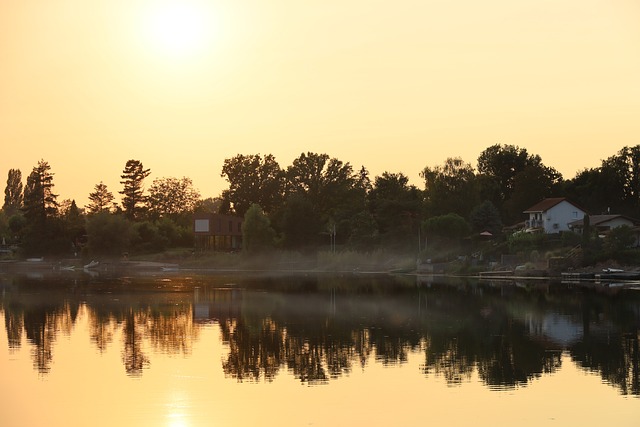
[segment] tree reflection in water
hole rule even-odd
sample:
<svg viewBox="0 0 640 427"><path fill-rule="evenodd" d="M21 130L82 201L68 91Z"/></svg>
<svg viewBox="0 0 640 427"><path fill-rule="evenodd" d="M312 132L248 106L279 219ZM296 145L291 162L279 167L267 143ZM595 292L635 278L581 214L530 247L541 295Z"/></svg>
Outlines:
<svg viewBox="0 0 640 427"><path fill-rule="evenodd" d="M238 277L234 289L222 286L223 277L202 277L178 289L162 286L148 278L108 281L107 289L79 280L29 280L18 276L3 284L2 305L9 350L16 351L26 339L31 349L34 367L43 375L50 371L58 334L70 334L79 315L87 316L90 342L102 353L120 341L123 366L128 375L138 376L151 367L154 353L190 355L203 324L217 323L228 352L221 363L225 375L238 381L271 381L285 369L305 384L322 384L351 373L354 368L365 369L370 362L392 365L406 363L410 354L423 354L422 375L441 377L454 386L469 381L475 372L487 386L501 389L524 386L533 378L559 370L563 351L585 369L599 372L605 382L615 385L623 394L640 395L638 335L640 296L632 293L603 295L592 290L572 289L560 284L526 287L458 282L417 284L414 277L317 275L298 279L294 277Z"/></svg>

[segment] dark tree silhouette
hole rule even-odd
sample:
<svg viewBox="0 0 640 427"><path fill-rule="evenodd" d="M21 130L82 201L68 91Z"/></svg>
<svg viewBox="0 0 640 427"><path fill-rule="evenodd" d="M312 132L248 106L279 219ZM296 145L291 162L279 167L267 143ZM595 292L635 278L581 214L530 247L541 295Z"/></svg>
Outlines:
<svg viewBox="0 0 640 427"><path fill-rule="evenodd" d="M89 194L89 200L92 202L86 206L87 211L89 214L93 214L104 211L108 211L112 208L113 204L114 197L113 193L109 191L106 185L101 180L100 183L96 184L93 192Z"/></svg>
<svg viewBox="0 0 640 427"><path fill-rule="evenodd" d="M150 169L144 169L143 164L137 160L128 160L121 176L122 180L123 188L119 193L123 195L122 202L123 209L127 218L131 220L137 219L146 201L143 184L144 180L150 173Z"/></svg>
<svg viewBox="0 0 640 427"><path fill-rule="evenodd" d="M23 198L23 192L22 175L20 169L10 169L8 173L7 184L6 183L4 202L2 210L9 216L13 215L19 211L22 206Z"/></svg>

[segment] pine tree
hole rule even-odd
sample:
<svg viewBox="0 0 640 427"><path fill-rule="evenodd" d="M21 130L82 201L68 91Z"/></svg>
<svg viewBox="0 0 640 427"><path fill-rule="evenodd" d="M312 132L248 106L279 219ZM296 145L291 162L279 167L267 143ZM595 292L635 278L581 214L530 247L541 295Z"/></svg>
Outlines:
<svg viewBox="0 0 640 427"><path fill-rule="evenodd" d="M114 198L113 193L109 191L106 185L101 181L100 183L95 185L94 192L89 194L89 200L92 202L86 206L87 212L90 214L94 214L103 211L107 211L111 208Z"/></svg>
<svg viewBox="0 0 640 427"><path fill-rule="evenodd" d="M28 223L39 225L45 223L48 218L56 215L58 210L57 195L52 192L53 185L53 173L49 172L51 168L47 161L40 160L27 179L26 185L24 189L23 211Z"/></svg>
<svg viewBox="0 0 640 427"><path fill-rule="evenodd" d="M24 190L24 197L22 210L25 221L25 226L22 232L22 249L28 254L41 254L57 253L67 244L58 216L57 218L59 204L56 200L58 196L52 192L53 185L53 175L50 171L50 165L41 159L27 178Z"/></svg>
<svg viewBox="0 0 640 427"><path fill-rule="evenodd" d="M124 187L119 193L123 195L122 202L123 209L126 217L132 220L136 219L146 200L144 193L143 181L150 173L150 169L144 169L142 163L137 160L128 160L121 176L122 180L120 182Z"/></svg>

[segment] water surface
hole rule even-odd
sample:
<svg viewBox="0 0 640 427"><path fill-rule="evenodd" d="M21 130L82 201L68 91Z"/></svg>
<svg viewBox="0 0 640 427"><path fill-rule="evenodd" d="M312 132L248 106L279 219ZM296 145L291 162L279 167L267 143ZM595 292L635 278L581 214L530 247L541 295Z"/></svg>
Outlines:
<svg viewBox="0 0 640 427"><path fill-rule="evenodd" d="M159 273L140 276L90 276L78 271L0 275L0 312L5 324L0 330L0 426L236 426L423 425L434 424L487 426L506 425L636 425L640 413L639 359L640 291L609 287L586 287L556 283L484 283L411 276L361 275L316 275Z"/></svg>

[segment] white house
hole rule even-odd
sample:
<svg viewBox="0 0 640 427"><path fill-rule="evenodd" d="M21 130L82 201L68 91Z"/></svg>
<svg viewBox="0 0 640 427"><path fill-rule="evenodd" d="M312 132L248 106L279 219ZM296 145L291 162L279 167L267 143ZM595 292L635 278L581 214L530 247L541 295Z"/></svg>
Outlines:
<svg viewBox="0 0 640 427"><path fill-rule="evenodd" d="M546 198L534 205L523 212L529 215L528 219L525 223L527 231L532 232L537 231L541 231L548 234L557 233L570 230L569 224L583 218L586 213L583 209L565 198Z"/></svg>
<svg viewBox="0 0 640 427"><path fill-rule="evenodd" d="M605 215L589 215L589 226L600 232L605 232L614 228L625 225L633 228L639 224L638 220L619 214L607 214ZM580 219L569 223L569 227L576 232L581 233L584 227L584 219Z"/></svg>
<svg viewBox="0 0 640 427"><path fill-rule="evenodd" d="M608 231L621 226L626 226L630 227L635 239L633 246L638 248L640 245L640 234L639 221L624 215L616 214L607 214L605 215L589 215L589 225L601 235L606 234ZM584 226L584 219L582 219L569 223L569 228L578 233L582 233Z"/></svg>

